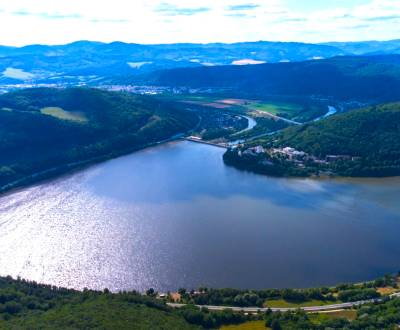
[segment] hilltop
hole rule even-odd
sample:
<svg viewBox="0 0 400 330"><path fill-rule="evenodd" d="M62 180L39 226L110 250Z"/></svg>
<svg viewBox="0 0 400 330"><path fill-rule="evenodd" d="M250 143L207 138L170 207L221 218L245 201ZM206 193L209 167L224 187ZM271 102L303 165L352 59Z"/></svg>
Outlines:
<svg viewBox="0 0 400 330"><path fill-rule="evenodd" d="M253 143L254 145L261 144L268 151L253 157L237 157L237 151L229 151L225 156L225 161L237 166L263 172L280 175L305 175L316 174L321 171L328 172L344 176L391 176L400 175L400 103L390 103L351 111L346 113L338 114L318 122L310 123L300 126L287 128L277 135ZM261 165L264 160L268 160L275 164ZM291 150L283 148L293 148Z"/></svg>

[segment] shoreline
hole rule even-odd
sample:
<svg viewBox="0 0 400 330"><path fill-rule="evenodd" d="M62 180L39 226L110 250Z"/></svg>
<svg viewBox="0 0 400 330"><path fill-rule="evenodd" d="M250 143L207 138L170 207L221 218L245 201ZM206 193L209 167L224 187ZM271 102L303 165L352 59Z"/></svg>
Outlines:
<svg viewBox="0 0 400 330"><path fill-rule="evenodd" d="M61 177L65 175L71 174L97 164L124 156L170 142L189 141L187 142L198 143L196 142L174 136L168 139L151 143L138 147L123 150L109 154L85 160L70 163L51 168L38 172L32 174L4 185L0 187L0 198L7 195L18 192L22 190L41 183ZM332 180L345 183L348 180L371 181L377 181L391 179L400 180L400 176L377 176L373 177L353 176L346 176L334 175L330 176L324 175L295 176L287 175L274 175L270 173L265 173L262 171L258 171L228 163L223 158L222 160L225 165L236 169L237 170L259 175L281 179L306 180L315 180L317 181ZM204 144L212 147L219 148L211 144Z"/></svg>
<svg viewBox="0 0 400 330"><path fill-rule="evenodd" d="M73 162L50 168L29 175L4 185L0 187L0 198L2 197L22 190L49 180L53 180L60 177L82 170L91 166L97 164L131 154L143 150L157 146L166 143L180 140L175 134L174 136L168 139L151 143L133 148L123 150L85 160Z"/></svg>
<svg viewBox="0 0 400 330"><path fill-rule="evenodd" d="M338 174L333 173L331 174L317 174L313 173L301 175L291 175L286 172L282 173L274 173L270 170L278 169L277 167L271 166L267 168L265 167L259 169L250 167L243 163L233 162L232 160L225 157L226 152L223 157L223 161L225 165L236 169L240 171L256 174L269 177L285 179L301 179L324 180L334 180L338 181L349 180L349 179L354 180L383 180L392 178L395 179L400 179L400 175L376 176L345 176Z"/></svg>

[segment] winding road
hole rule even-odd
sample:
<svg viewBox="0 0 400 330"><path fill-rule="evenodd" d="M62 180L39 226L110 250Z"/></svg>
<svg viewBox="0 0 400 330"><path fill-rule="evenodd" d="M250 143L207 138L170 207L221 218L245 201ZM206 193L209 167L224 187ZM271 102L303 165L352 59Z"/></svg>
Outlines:
<svg viewBox="0 0 400 330"><path fill-rule="evenodd" d="M245 312L250 313L265 312L269 310L276 312L281 312L294 311L300 309L307 312L323 312L337 310L345 309L359 306L371 303L380 302L384 299L380 298L378 299L363 300L359 301L328 305L320 306L301 307L291 308L276 308L246 307L224 306L202 305L196 305L196 307L202 308L206 308L212 311L220 311L228 309L237 312ZM187 304L167 303L167 305L173 308L181 308L188 305ZM389 296L389 299L400 298L400 292Z"/></svg>

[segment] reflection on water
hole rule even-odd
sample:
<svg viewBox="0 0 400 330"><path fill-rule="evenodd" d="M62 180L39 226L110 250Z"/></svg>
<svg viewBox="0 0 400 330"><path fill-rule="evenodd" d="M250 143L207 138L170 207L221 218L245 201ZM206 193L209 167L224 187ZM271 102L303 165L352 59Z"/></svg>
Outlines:
<svg viewBox="0 0 400 330"><path fill-rule="evenodd" d="M400 269L400 242L397 237L400 230L400 179L319 181L313 180L276 179L239 171L225 166L221 160L223 150L204 145L181 142L157 147L104 163L81 172L17 192L0 198L0 274L17 276L48 283L76 288L145 289L152 287L163 291L186 287L210 286L215 287L304 287L368 279Z"/></svg>

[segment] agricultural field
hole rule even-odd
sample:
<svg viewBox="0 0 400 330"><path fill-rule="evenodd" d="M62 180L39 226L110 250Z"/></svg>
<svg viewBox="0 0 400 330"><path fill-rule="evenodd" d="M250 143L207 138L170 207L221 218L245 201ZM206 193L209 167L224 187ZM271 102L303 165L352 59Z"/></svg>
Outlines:
<svg viewBox="0 0 400 330"><path fill-rule="evenodd" d="M219 329L223 330L266 330L270 329L265 326L265 321L261 320L259 321L251 321L237 325L230 325L224 326Z"/></svg>
<svg viewBox="0 0 400 330"><path fill-rule="evenodd" d="M255 101L251 101L246 106L248 109L253 110L261 111L270 113L271 114L276 115L284 113L288 115L299 112L303 110L303 106L300 104L280 102L267 102Z"/></svg>
<svg viewBox="0 0 400 330"><path fill-rule="evenodd" d="M309 300L301 302L290 302L283 299L273 299L265 301L264 306L264 307L277 308L293 308L304 307L319 306L330 305L334 303L341 303L341 301L334 301L334 302L327 300L326 301L318 300L312 299L314 300Z"/></svg>
<svg viewBox="0 0 400 330"><path fill-rule="evenodd" d="M350 321L354 321L357 317L357 310L336 310L338 311L315 313L308 313L307 316L311 323L317 326L329 321L333 320L344 319ZM237 325L230 325L222 326L219 330L267 330L271 329L267 327L264 320L259 320L257 321L250 321Z"/></svg>
<svg viewBox="0 0 400 330"><path fill-rule="evenodd" d="M88 121L88 120L84 113L78 112L67 111L59 107L44 107L46 108L42 108L40 112L45 115L48 115L56 118L61 120L65 120L79 122L83 123Z"/></svg>
<svg viewBox="0 0 400 330"><path fill-rule="evenodd" d="M311 322L317 325L330 320L339 319L345 319L349 321L352 321L356 319L357 315L357 311L355 310L340 310L336 311L320 313L309 313L308 316Z"/></svg>
<svg viewBox="0 0 400 330"><path fill-rule="evenodd" d="M328 109L326 104L321 103L302 98L282 98L276 97L265 100L259 100L228 98L222 96L204 95L169 95L162 97L172 101L179 102L206 107L215 109L238 112L256 117L271 116L278 119L279 117L300 122L307 122L319 117L327 113Z"/></svg>

